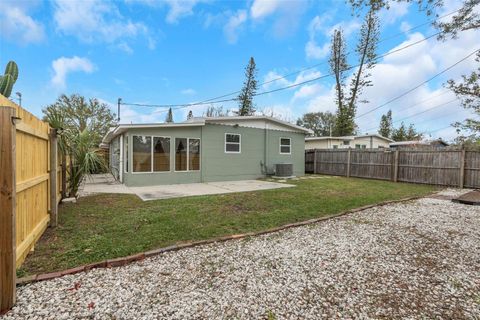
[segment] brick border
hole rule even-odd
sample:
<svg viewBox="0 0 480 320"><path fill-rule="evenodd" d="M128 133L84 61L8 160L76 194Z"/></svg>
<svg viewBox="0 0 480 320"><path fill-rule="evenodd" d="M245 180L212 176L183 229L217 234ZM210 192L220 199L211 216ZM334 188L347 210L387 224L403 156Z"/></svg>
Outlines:
<svg viewBox="0 0 480 320"><path fill-rule="evenodd" d="M430 194L386 201L375 204L367 205L338 213L326 216L288 224L256 232L250 232L242 234L237 234L218 237L209 239L190 242L186 242L144 252L120 258L110 259L81 266L61 271L29 276L16 279L17 286L21 286L30 283L41 281L49 280L67 275L71 275L83 272L87 272L93 269L100 268L108 268L124 266L133 262L142 260L168 252L176 251L182 249L195 247L197 246L232 240L241 239L252 236L256 236L273 233L292 228L316 223L357 212L376 207L380 207L391 204L416 200L427 197L438 192L438 190Z"/></svg>

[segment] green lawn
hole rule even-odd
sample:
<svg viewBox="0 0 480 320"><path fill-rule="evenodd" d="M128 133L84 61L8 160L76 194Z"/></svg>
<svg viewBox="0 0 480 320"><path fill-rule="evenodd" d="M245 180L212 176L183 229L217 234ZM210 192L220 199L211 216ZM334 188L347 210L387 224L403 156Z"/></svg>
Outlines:
<svg viewBox="0 0 480 320"><path fill-rule="evenodd" d="M397 183L384 181L335 177L324 177L319 179L308 179L289 182L298 185L293 188L231 194L182 198L143 202L134 195L106 194L80 198L76 204L62 204L59 209L59 227L53 230L49 228L18 272L18 276L56 271L94 262L133 254L173 244L181 241L206 239L224 235L258 231L290 223L334 214L353 208L384 201L427 194L436 189L432 186Z"/></svg>

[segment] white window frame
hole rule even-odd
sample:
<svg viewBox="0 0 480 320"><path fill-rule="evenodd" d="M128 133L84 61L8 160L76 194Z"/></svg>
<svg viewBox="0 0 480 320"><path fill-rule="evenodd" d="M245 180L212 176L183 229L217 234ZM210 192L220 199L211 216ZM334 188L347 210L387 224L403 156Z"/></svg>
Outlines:
<svg viewBox="0 0 480 320"><path fill-rule="evenodd" d="M187 169L178 171L174 168L176 168L176 144L175 142L174 146L175 151L173 155L174 160L174 164L173 169L175 173L201 172L201 161L202 147L202 143L200 138L192 137L174 137L174 141L177 139L186 139L187 141ZM191 170L189 161L190 159L190 140L193 140L191 139L195 139L200 141L200 154L199 169L197 170Z"/></svg>
<svg viewBox="0 0 480 320"><path fill-rule="evenodd" d="M225 153L236 154L241 154L241 145L242 139L241 134L237 133L225 133L224 140L224 151ZM230 144L238 144L239 146L239 151L227 151L227 143ZM235 135L239 136L239 142L227 142L227 135Z"/></svg>
<svg viewBox="0 0 480 320"><path fill-rule="evenodd" d="M130 164L129 157L128 159L129 153L129 135L125 134L124 137L124 148L123 152L124 162L124 173L129 173L129 168L128 164Z"/></svg>
<svg viewBox="0 0 480 320"><path fill-rule="evenodd" d="M292 138L286 137L280 137L279 140L279 153L282 154L287 155L291 155L292 144L291 139ZM289 140L289 145L288 145L282 145L282 139L286 139ZM287 146L289 147L289 152L282 152L282 147L286 147Z"/></svg>
<svg viewBox="0 0 480 320"><path fill-rule="evenodd" d="M154 138L166 138L170 139L170 143L171 143L172 139L170 136L145 135L137 134L132 134L132 142L131 145L132 145L131 160L132 167L131 174L149 174L154 173L159 174L166 173L170 173L172 172L171 159L171 152L172 151L170 151L169 160L169 170L167 171L154 171L153 169L154 165L153 160L154 162L154 143L153 145ZM150 171L146 171L136 172L133 169L133 143L134 139L133 138L135 136L141 136L150 137L151 139L151 144L150 148L151 156L151 166ZM170 150L172 150L171 149L171 145L170 146Z"/></svg>
<svg viewBox="0 0 480 320"><path fill-rule="evenodd" d="M169 173L172 171L171 160L171 152L172 148L171 143L172 140L170 136L150 136L152 137L151 141L152 145L151 150L151 154L152 158L151 163L151 167L152 173ZM169 163L169 170L165 171L155 171L153 170L154 166L154 138L165 138L169 139L170 143Z"/></svg>

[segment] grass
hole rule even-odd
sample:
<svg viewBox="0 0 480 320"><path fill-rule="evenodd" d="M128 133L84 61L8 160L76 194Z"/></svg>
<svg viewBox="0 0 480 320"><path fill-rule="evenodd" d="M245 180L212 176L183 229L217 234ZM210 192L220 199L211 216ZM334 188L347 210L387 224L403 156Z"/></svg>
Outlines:
<svg viewBox="0 0 480 320"><path fill-rule="evenodd" d="M298 186L291 188L229 194L192 197L143 202L134 195L104 194L80 198L76 204L62 204L59 210L59 227L47 230L17 273L19 276L56 271L94 262L133 254L185 241L206 239L226 235L257 231L299 221L335 214L353 208L385 201L428 194L435 190L433 186L396 183L385 181L335 177L289 181Z"/></svg>

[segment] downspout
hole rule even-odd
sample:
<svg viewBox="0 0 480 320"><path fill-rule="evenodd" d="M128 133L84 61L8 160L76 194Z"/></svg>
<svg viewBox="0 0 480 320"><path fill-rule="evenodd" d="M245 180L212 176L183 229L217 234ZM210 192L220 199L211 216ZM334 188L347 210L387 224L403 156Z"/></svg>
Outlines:
<svg viewBox="0 0 480 320"><path fill-rule="evenodd" d="M269 175L268 174L268 150L267 152L268 144L268 124L269 123L265 122L265 136L264 134L265 139L264 144L265 142L264 153L264 158L265 176Z"/></svg>

